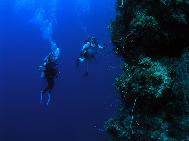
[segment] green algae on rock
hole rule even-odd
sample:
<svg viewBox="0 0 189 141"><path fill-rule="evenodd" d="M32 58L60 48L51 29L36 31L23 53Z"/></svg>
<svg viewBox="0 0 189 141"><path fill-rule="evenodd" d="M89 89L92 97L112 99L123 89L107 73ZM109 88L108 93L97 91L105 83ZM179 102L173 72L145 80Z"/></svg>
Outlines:
<svg viewBox="0 0 189 141"><path fill-rule="evenodd" d="M117 15L115 21L112 22L111 30L112 36L112 41L115 46L114 50L116 54L124 58L123 71L115 80L115 87L121 98L121 106L118 115L106 122L105 127L110 134L113 141L189 141L189 70L188 72L189 64L189 0L162 0L158 1L152 0L125 0L117 0Z"/></svg>
<svg viewBox="0 0 189 141"><path fill-rule="evenodd" d="M171 83L171 79L168 73L168 71L166 67L160 63L158 62L154 62L150 59L152 58L142 58L135 67L129 67L129 65L128 64L124 64L124 72L120 77L116 78L115 86L118 91L125 96L126 95L133 94L146 96L144 95L153 95L154 97L158 97L162 96L164 91L169 88L170 88Z"/></svg>

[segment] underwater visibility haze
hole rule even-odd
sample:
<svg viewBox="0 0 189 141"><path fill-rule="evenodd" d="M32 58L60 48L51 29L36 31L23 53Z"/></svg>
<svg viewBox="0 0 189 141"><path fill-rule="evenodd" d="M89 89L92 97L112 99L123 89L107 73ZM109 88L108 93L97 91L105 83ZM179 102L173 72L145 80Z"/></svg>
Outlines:
<svg viewBox="0 0 189 141"><path fill-rule="evenodd" d="M0 141L118 141L189 141L189 43L189 0L183 0L64 0L0 0L0 98Z"/></svg>
<svg viewBox="0 0 189 141"><path fill-rule="evenodd" d="M120 59L113 55L111 41L108 26L114 18L115 14L115 2L112 0L99 1L91 0L16 0L11 1L7 0L0 0L0 62L1 66L0 73L0 141L38 141L67 140L71 141L80 140L93 141L105 139L104 122L115 113L117 102L113 85L114 79L120 70ZM52 93L51 100L47 107L44 103L40 104L40 91L46 87L46 80L40 77L38 66L42 64L44 59L51 51L51 41L60 49L60 56L58 61L58 65L60 73L55 83ZM98 53L95 60L89 64L89 72L88 76L84 76L86 67L83 63L77 69L76 64L76 60L80 54L84 41L93 35L101 45L106 44L106 48ZM44 97L45 102L48 97Z"/></svg>

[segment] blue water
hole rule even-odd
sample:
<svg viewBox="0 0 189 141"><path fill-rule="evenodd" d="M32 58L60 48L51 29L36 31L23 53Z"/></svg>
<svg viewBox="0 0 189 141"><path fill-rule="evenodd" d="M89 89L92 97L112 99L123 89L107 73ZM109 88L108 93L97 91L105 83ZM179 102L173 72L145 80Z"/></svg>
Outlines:
<svg viewBox="0 0 189 141"><path fill-rule="evenodd" d="M114 79L120 72L121 59L113 54L110 34L107 27L115 16L115 0L105 0L101 1L95 0L35 0L22 0L0 0L0 141L105 141L108 137L103 127L106 120L116 114L116 110L118 106L119 101L113 85ZM40 78L40 73L37 69L37 66L41 65L43 58L48 54L50 50L48 42L52 38L61 50L61 56L59 62L61 73L52 92L52 100L49 106L45 107L39 103L40 99L40 90L44 88L46 84L45 80ZM81 64L80 68L76 68L75 63L75 59L79 56L83 42L87 37L93 35L98 39L100 45L106 43L106 49L98 54L95 61L90 64L88 77L83 76L85 70L85 66ZM36 19L36 9L40 7L45 11L45 15L41 21ZM51 25L44 24L46 18Z"/></svg>

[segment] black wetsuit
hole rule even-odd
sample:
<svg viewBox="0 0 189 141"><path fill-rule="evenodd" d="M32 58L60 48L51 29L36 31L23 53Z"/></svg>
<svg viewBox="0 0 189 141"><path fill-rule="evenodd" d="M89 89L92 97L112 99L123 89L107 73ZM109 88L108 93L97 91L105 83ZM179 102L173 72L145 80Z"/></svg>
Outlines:
<svg viewBox="0 0 189 141"><path fill-rule="evenodd" d="M50 94L54 86L54 82L56 77L58 74L58 72L57 61L53 60L51 56L49 55L47 59L46 65L44 67L44 71L43 69L45 78L47 81L47 86L44 90L43 88L43 93L49 92Z"/></svg>

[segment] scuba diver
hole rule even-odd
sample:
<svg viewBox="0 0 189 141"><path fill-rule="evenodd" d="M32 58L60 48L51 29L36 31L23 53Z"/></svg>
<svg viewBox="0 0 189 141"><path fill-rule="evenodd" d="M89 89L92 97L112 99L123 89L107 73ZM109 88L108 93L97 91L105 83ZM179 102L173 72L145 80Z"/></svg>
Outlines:
<svg viewBox="0 0 189 141"><path fill-rule="evenodd" d="M82 48L80 56L78 57L76 63L77 63L77 67L80 63L82 63L86 62L86 71L85 75L88 75L88 63L93 60L95 59L95 55L97 54L98 49L104 49L104 47L100 46L97 41L95 37L89 37L85 42L84 40L84 44Z"/></svg>
<svg viewBox="0 0 189 141"><path fill-rule="evenodd" d="M43 98L44 94L47 94L48 97L46 105L48 106L50 102L51 98L51 93L54 86L55 77L56 78L57 78L59 73L58 68L58 64L57 62L60 55L60 50L57 46L53 41L49 42L51 43L51 50L52 50L44 60L44 63L40 66L38 68L41 72L41 77L46 79L47 83L47 87L45 88L41 91L41 97L40 102L41 104L43 102Z"/></svg>

